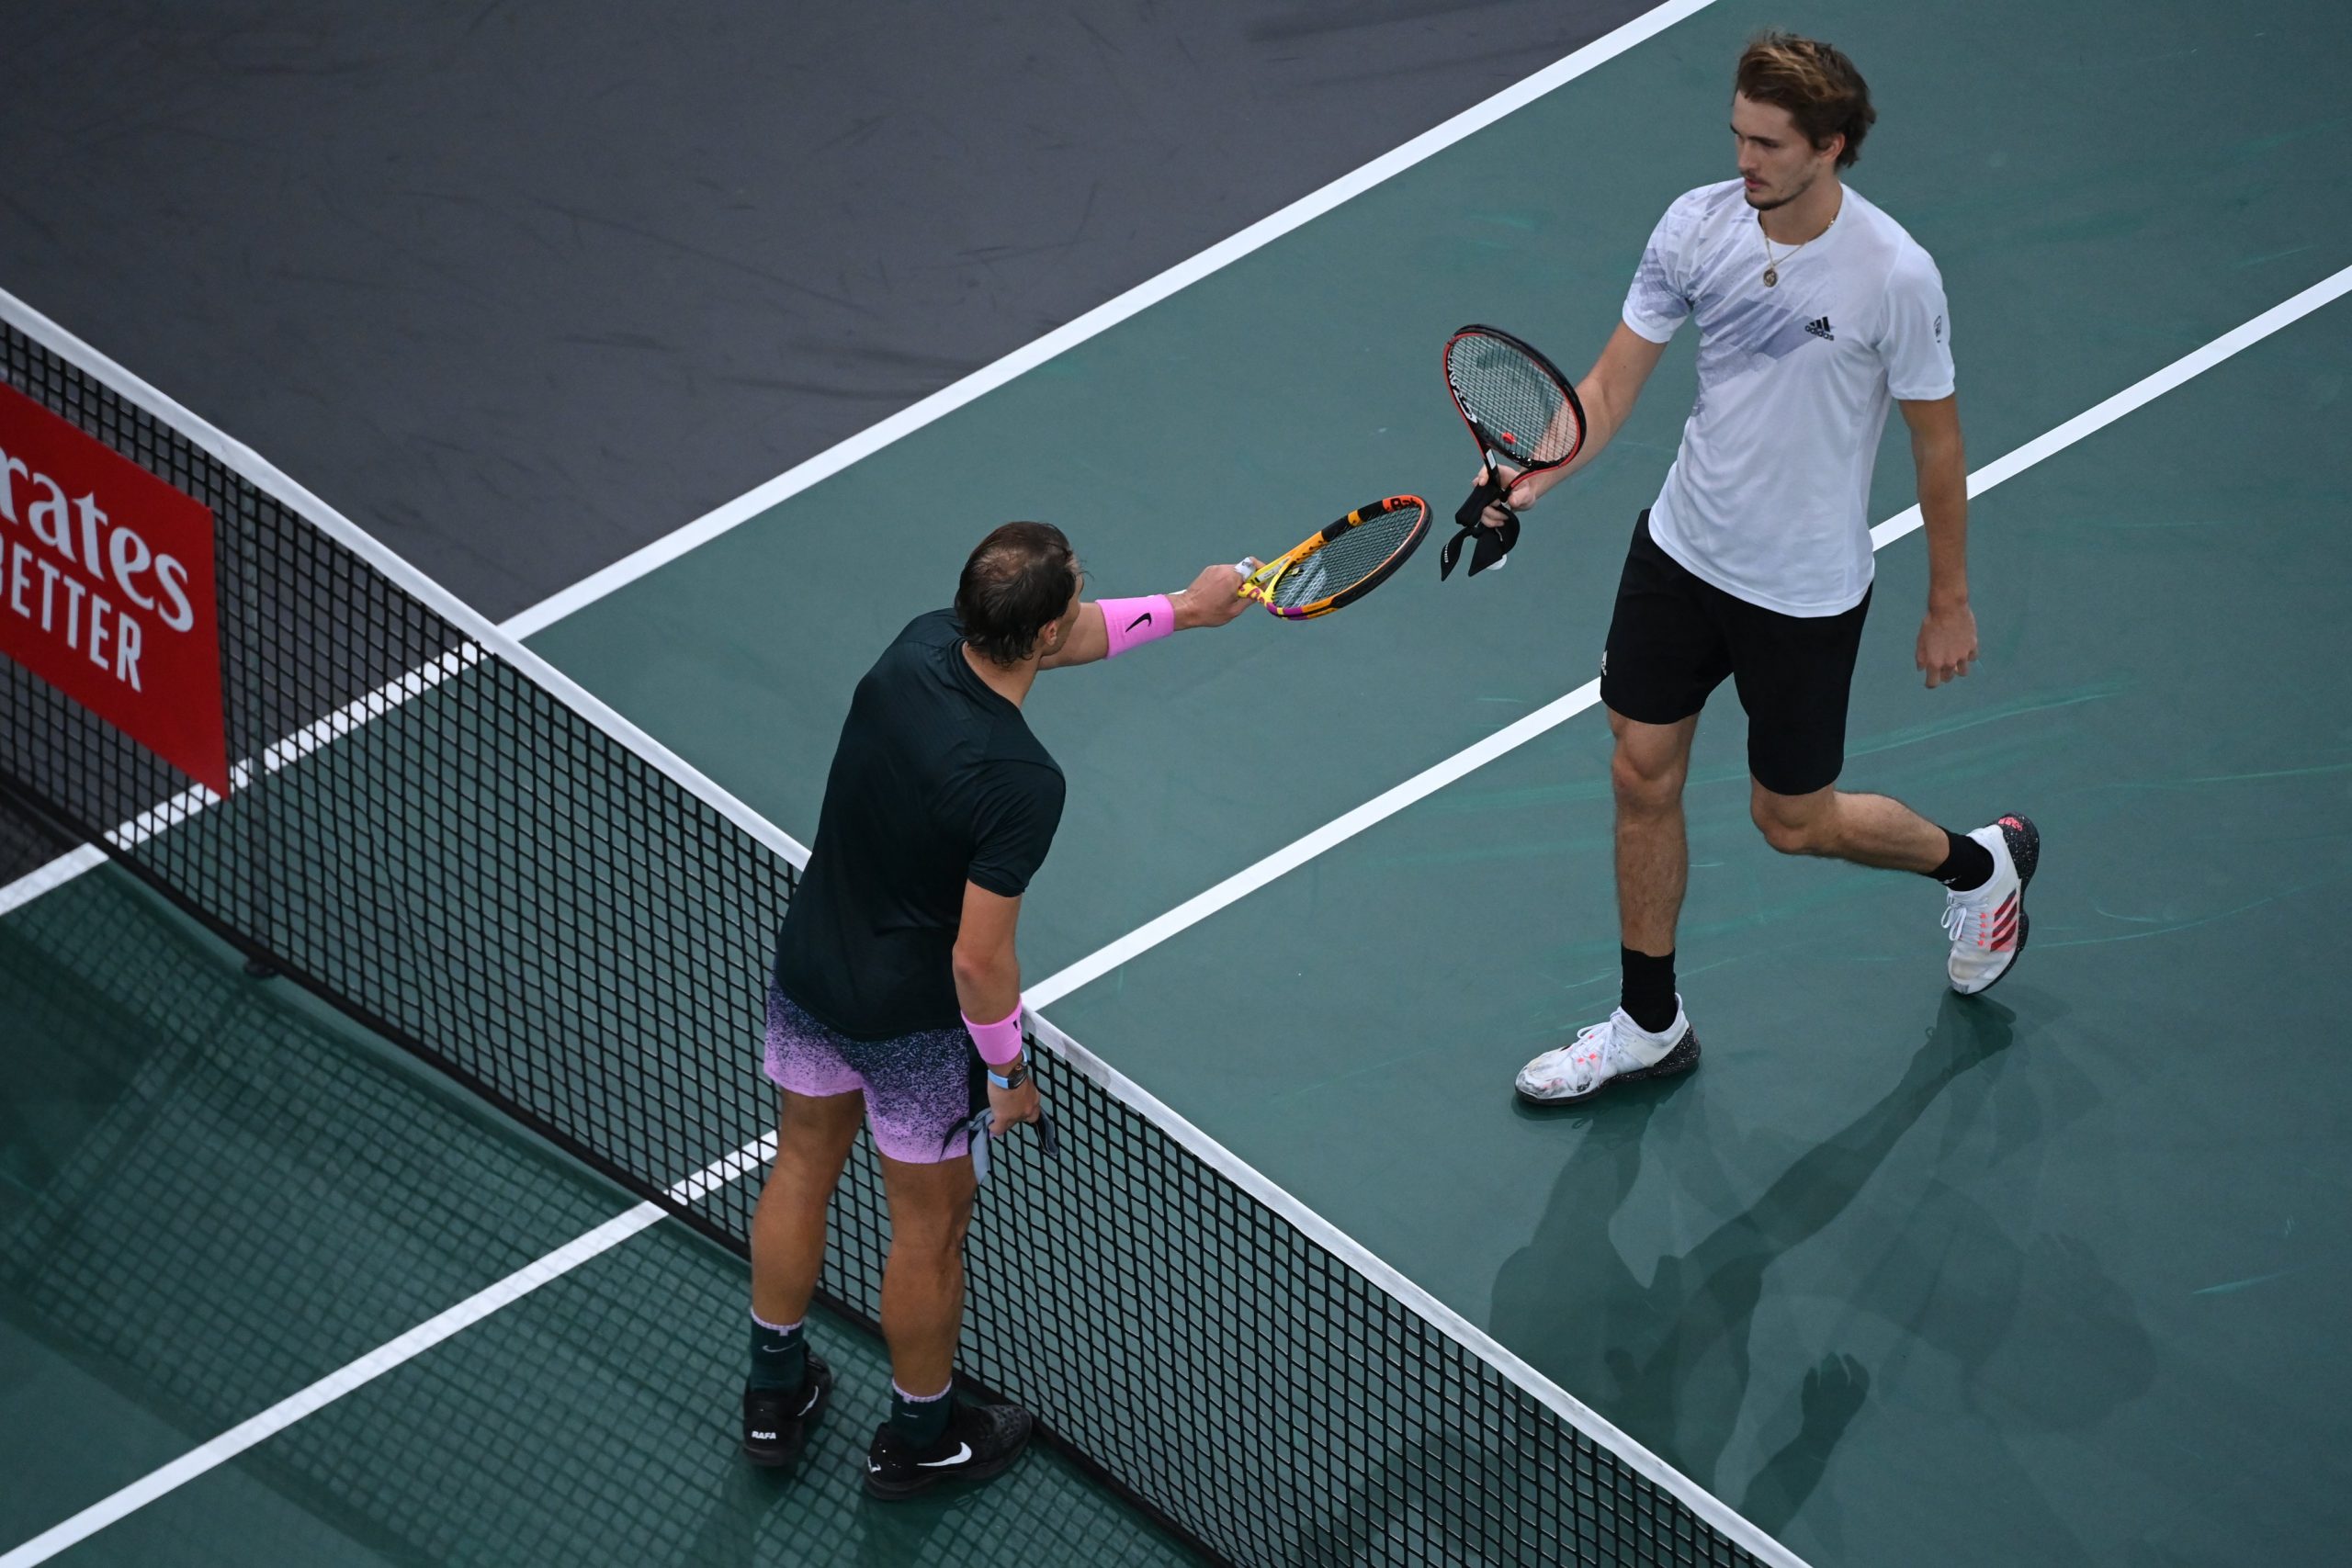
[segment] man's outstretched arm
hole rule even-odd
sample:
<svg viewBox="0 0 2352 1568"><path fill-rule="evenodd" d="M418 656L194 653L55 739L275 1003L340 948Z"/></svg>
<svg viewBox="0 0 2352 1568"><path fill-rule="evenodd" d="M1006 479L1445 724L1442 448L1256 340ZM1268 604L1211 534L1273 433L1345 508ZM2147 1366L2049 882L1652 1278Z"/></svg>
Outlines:
<svg viewBox="0 0 2352 1568"><path fill-rule="evenodd" d="M1091 601L1081 604L1078 619L1062 648L1040 661L1040 669L1048 670L1089 663L1108 657L1112 650L1112 628L1106 625L1104 604L1118 606L1125 623L1142 622L1144 617L1166 615L1169 623L1163 627L1144 624L1123 624L1118 630L1130 643L1177 631L1227 624L1252 603L1238 594L1244 575L1230 564L1205 567L1190 587L1165 597L1165 610L1155 599Z"/></svg>
<svg viewBox="0 0 2352 1568"><path fill-rule="evenodd" d="M1587 425L1584 443L1576 458L1560 468L1538 474L1513 487L1507 499L1514 509L1529 506L1556 484L1597 457L1629 417L1644 387L1665 352L1666 344L1647 339L1621 321L1589 373L1576 388L1585 412ZM1499 527L1506 520L1499 508L1490 507L1481 520L1489 527Z"/></svg>

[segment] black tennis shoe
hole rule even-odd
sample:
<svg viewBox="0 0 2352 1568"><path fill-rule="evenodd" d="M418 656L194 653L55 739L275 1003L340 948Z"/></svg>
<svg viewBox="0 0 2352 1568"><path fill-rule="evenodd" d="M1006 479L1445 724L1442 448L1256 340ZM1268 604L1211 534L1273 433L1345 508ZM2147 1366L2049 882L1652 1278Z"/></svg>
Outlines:
<svg viewBox="0 0 2352 1568"><path fill-rule="evenodd" d="M958 1399L955 1401L944 1435L927 1450L917 1450L888 1422L877 1430L866 1461L865 1490L878 1498L896 1500L912 1496L945 1481L982 1481L1008 1470L1018 1459L1033 1436L1035 1422L1030 1413L1012 1404L978 1405Z"/></svg>
<svg viewBox="0 0 2352 1568"><path fill-rule="evenodd" d="M828 1403L833 1379L829 1365L811 1348L807 1355L807 1373L800 1390L747 1387L743 1396L742 1450L752 1464L768 1469L792 1464L799 1456Z"/></svg>

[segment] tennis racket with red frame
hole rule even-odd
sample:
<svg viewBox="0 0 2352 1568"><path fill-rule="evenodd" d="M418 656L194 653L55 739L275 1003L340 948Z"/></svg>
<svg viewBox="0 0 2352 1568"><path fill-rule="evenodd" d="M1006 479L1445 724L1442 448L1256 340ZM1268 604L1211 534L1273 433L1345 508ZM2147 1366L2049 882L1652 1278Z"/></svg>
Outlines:
<svg viewBox="0 0 2352 1568"><path fill-rule="evenodd" d="M1524 342L1494 327L1475 324L1463 327L1445 344L1443 367L1449 392L1479 449L1486 476L1455 513L1461 532L1445 545L1441 558L1441 579L1450 576L1464 541L1476 536L1469 575L1500 564L1520 536L1519 517L1503 500L1514 479L1500 473L1506 464L1518 470L1517 477L1555 468L1573 460L1585 442L1585 413L1572 385L1546 357ZM1499 530L1483 528L1480 517L1489 506L1500 503L1508 520Z"/></svg>

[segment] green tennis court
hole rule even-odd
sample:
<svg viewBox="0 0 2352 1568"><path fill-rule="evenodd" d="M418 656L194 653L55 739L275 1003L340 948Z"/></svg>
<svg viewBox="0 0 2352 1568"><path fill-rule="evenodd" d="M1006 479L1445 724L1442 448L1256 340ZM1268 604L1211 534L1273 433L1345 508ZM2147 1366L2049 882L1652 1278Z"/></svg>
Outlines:
<svg viewBox="0 0 2352 1568"><path fill-rule="evenodd" d="M1607 730L1598 708L1548 707L1591 679L1632 519L1657 491L1694 386L1679 345L1609 455L1534 513L1505 571L1440 584L1431 550L1362 606L1303 626L1261 617L1038 684L1026 715L1069 775L1069 808L1022 922L1024 965L1051 1021L1265 1179L1809 1562L2164 1564L2329 1561L2352 1528L2352 1374L2329 1352L2352 1271L2340 917L2352 879L2352 685L2342 667L2352 305L2317 301L2228 356L2192 356L2352 265L2352 219L2334 189L2352 152L2352 29L2336 6L1820 4L1802 17L1723 0L1330 211L535 632L530 647L786 832L808 836L853 682L905 620L943 602L973 540L1008 516L1060 523L1103 593L1152 592L1401 490L1449 512L1472 476L1435 365L1446 333L1472 319L1510 326L1577 372L1609 332L1648 228L1674 193L1724 175L1724 65L1758 27L1786 22L1835 39L1868 69L1883 118L1851 183L1908 226L1943 270L1976 496L1970 563L1985 661L1956 688L1924 693L1910 660L1926 561L1916 535L1883 546L1842 779L1958 825L2026 809L2045 834L2030 951L1995 998L1947 994L1935 892L1917 880L1774 857L1748 822L1743 719L1720 694L1692 766L1682 987L1708 1045L1705 1071L1560 1115L1513 1103L1515 1066L1609 1010L1616 970ZM0 1013L12 1021L0 1170L0 1323L9 1391L1 1552L630 1207L635 1199L290 987L250 980L232 953L109 868L0 917ZM660 1224L64 1551L58 1562L1183 1562L1189 1551L1054 1452L1007 1484L898 1512L857 1500L847 1463L781 1490L740 1469L729 1447L743 1267L698 1235ZM843 1325L822 1336L847 1393L834 1437L880 1417L879 1348ZM1876 471L1874 521L1915 499L1898 423ZM1451 759L1450 773L1320 839L1311 835ZM2157 390L2082 430L2068 422L2188 358Z"/></svg>

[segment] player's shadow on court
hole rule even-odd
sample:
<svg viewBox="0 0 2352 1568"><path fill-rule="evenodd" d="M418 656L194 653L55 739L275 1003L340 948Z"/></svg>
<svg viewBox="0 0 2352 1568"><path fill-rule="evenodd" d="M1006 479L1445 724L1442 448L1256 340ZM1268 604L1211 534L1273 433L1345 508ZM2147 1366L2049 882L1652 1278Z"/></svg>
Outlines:
<svg viewBox="0 0 2352 1568"><path fill-rule="evenodd" d="M1640 1179L1653 1119L1673 1091L1643 1086L1595 1105L1584 1118L1586 1138L1562 1173L1533 1240L1504 1264L1497 1276L1489 1320L1496 1336L1547 1375L1634 1432L1702 1484L1710 1486L1745 1403L1751 1375L1750 1334L1766 1272L1776 1258L1815 1235L1846 1211L1903 1138L1950 1086L2011 1045L2014 1015L1997 1004L1947 996L1927 1037L1891 1091L1794 1160L1756 1200L1686 1250L1660 1258L1649 1280L1635 1277L1609 1230ZM1820 1481L1832 1450L1867 1401L1867 1370L1837 1355L1815 1369L1797 1434L1757 1474L1748 1498L1779 1525L1793 1516ZM1679 1146L1657 1150L1659 1159L1714 1159L1705 1148ZM2015 1247L1992 1232L1986 1245Z"/></svg>

